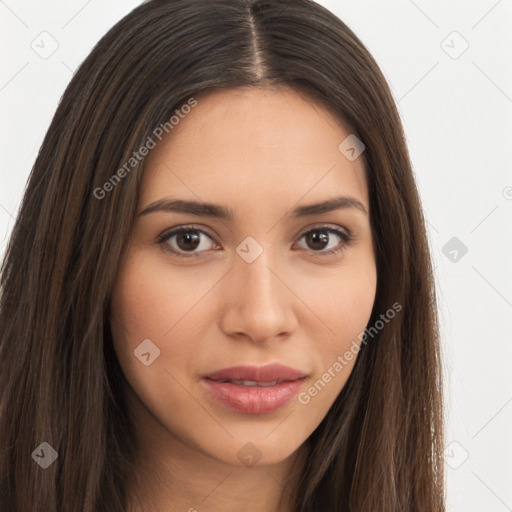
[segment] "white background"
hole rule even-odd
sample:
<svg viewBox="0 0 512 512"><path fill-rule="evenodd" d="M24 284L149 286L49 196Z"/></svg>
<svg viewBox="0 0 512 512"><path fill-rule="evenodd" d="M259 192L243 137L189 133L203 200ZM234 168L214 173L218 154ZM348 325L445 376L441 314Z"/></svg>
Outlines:
<svg viewBox="0 0 512 512"><path fill-rule="evenodd" d="M446 377L447 447L445 454L448 490L448 510L460 512L504 512L512 509L512 221L512 0L449 1L403 0L386 1L324 0L319 2L334 12L358 35L376 59L389 82L401 113L417 180L426 213L438 287ZM0 256L3 254L31 167L62 93L75 70L106 31L140 1L89 0L47 1L0 0L0 105L2 116L0 140ZM58 44L55 53L42 59L32 47L49 50ZM455 246L445 245L456 236ZM468 249L462 256L461 243Z"/></svg>

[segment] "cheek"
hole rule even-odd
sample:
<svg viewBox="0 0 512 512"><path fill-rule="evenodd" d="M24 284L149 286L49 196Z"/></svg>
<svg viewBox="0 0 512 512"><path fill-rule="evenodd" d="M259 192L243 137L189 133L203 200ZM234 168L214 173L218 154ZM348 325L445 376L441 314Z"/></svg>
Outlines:
<svg viewBox="0 0 512 512"><path fill-rule="evenodd" d="M195 290L191 290L190 279L186 280L180 272L169 272L169 266L165 269L153 258L144 257L143 252L133 251L126 259L119 274L112 294L111 313L111 328L114 347L119 363L131 388L140 401L157 417L166 417L166 423L173 424L172 410L183 410L190 402L190 396L183 390L187 387L186 376L194 373L194 342L193 325L189 320L188 315L193 315L192 307L208 289L207 285L198 283ZM145 413L136 400L138 414L144 417ZM176 339L192 341L185 343L172 343Z"/></svg>
<svg viewBox="0 0 512 512"><path fill-rule="evenodd" d="M122 369L130 384L141 381L148 384L154 372L150 370L160 365L163 353L161 345L162 334L171 328L172 318L164 314L164 308L173 311L172 305L178 299L172 295L177 294L175 287L169 287L165 294L166 286L158 286L158 269L147 265L144 261L135 254L129 253L123 264L116 281L112 296L110 323L115 351ZM147 367L144 363L150 363ZM144 350L138 348L143 346Z"/></svg>
<svg viewBox="0 0 512 512"><path fill-rule="evenodd" d="M329 275L313 276L303 281L301 295L308 298L307 303L313 314L309 315L309 322L305 328L308 332L309 346L306 348L314 362L315 374L308 386L298 397L298 403L306 407L310 414L315 417L321 417L325 415L346 383L356 362L362 337L371 315L376 294L376 269L373 258L366 260L362 259L356 264L347 264L344 268L336 269Z"/></svg>
<svg viewBox="0 0 512 512"><path fill-rule="evenodd" d="M343 348L344 344L365 329L370 317L375 298L377 278L376 269L373 258L360 257L357 261L348 261L342 267L330 270L320 269L316 275L311 274L298 282L302 282L300 292L302 296L307 298L307 303L316 320L323 327L317 332L324 332L323 338L332 346Z"/></svg>
<svg viewBox="0 0 512 512"><path fill-rule="evenodd" d="M157 402L163 401L166 409L171 401L178 408L190 401L190 397L184 390L197 373L197 355L201 348L205 327L212 323L215 310L215 295L211 291L219 275L199 275L192 270L172 269L166 259L146 254L144 250L131 249L120 271L112 294L111 315L111 327L114 346L117 357L128 382L142 401L152 410L158 410Z"/></svg>
<svg viewBox="0 0 512 512"><path fill-rule="evenodd" d="M144 257L143 253L136 253L127 258L117 280L112 297L112 327L119 336L113 336L115 340L125 339L132 344L128 347L119 341L116 343L119 349L133 351L140 342L146 338L168 342L172 340L174 332L181 327L181 323L188 315L193 314L192 309L202 296L206 295L212 284L199 279L194 281L191 287L191 278L184 272L169 270L169 265L161 265L159 259Z"/></svg>

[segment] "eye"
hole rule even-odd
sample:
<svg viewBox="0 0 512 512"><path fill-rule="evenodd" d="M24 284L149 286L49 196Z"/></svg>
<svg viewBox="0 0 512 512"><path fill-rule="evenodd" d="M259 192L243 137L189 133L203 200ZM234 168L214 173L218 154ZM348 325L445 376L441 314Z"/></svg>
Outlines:
<svg viewBox="0 0 512 512"><path fill-rule="evenodd" d="M192 226L183 226L163 233L156 241L166 253L171 253L174 257L181 258L197 257L212 250L219 250L220 248L209 234L203 230ZM340 252L352 244L354 240L352 236L346 232L339 229L328 226L323 226L309 230L301 235L300 240L305 239L306 243L310 247L300 247L315 254L315 256L325 256ZM336 238L339 240L336 244Z"/></svg>
<svg viewBox="0 0 512 512"><path fill-rule="evenodd" d="M300 240L305 239L306 243L310 247L305 247L306 250L311 250L315 255L322 256L328 255L340 252L350 246L354 240L351 235L337 228L327 226L323 226L308 231L301 236ZM335 238L339 239L337 244Z"/></svg>
<svg viewBox="0 0 512 512"><path fill-rule="evenodd" d="M204 231L197 228L184 226L161 235L157 241L161 246L164 251L172 253L177 257L192 257L199 256L201 252L205 252L211 250L211 246L218 247L213 243L213 239ZM209 243L206 239L210 240Z"/></svg>

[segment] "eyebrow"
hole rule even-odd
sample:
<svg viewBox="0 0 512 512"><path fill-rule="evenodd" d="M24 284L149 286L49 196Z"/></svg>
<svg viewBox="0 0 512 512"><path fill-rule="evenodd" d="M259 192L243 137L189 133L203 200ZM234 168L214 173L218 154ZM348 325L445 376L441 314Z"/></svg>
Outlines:
<svg viewBox="0 0 512 512"><path fill-rule="evenodd" d="M211 203L182 200L161 199L149 204L138 216L141 216L156 212L169 212L186 213L198 216L205 217L215 218L232 221L234 217L233 211L223 206ZM322 214L341 209L356 209L368 215L366 208L360 201L353 197L349 196L340 196L322 202L298 207L288 215L295 219L313 215Z"/></svg>

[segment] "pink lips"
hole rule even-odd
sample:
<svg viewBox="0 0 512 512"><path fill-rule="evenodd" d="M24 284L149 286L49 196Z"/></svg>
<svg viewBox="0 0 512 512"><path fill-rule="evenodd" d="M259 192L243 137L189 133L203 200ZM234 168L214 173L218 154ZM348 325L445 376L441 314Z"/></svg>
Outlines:
<svg viewBox="0 0 512 512"><path fill-rule="evenodd" d="M229 409L251 414L260 414L272 412L280 408L292 398L298 392L306 377L304 372L278 364L271 364L263 366L239 366L227 368L206 375L200 380L206 388L218 402Z"/></svg>

